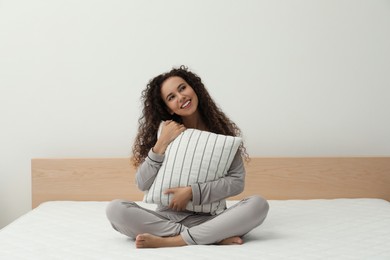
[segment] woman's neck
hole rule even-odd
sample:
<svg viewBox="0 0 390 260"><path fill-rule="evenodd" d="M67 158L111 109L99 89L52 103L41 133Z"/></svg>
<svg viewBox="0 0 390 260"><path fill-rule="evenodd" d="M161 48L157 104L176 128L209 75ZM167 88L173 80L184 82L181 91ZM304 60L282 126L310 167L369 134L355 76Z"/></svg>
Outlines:
<svg viewBox="0 0 390 260"><path fill-rule="evenodd" d="M194 116L186 117L182 117L183 123L186 128L192 128L207 131L208 129L206 125L203 121L199 115L192 115Z"/></svg>

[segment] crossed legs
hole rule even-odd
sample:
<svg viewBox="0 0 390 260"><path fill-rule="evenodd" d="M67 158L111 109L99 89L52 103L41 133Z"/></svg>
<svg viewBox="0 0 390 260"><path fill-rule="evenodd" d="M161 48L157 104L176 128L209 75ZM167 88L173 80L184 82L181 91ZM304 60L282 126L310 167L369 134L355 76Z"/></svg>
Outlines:
<svg viewBox="0 0 390 260"><path fill-rule="evenodd" d="M135 203L121 200L115 200L110 203L107 208L107 216L115 230L136 240L136 246L140 248L147 247L154 247L179 246L199 244L242 244L243 242L240 237L259 225L263 222L267 215L269 207L267 201L258 196L252 196L240 201L217 216L199 215L193 214L179 222L175 222L168 219L157 212L142 208Z"/></svg>

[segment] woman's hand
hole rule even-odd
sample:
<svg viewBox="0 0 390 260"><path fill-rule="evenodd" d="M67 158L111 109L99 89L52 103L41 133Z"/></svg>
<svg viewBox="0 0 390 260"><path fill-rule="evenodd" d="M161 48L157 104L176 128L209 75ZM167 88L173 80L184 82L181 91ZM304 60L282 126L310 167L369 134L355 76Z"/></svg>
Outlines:
<svg viewBox="0 0 390 260"><path fill-rule="evenodd" d="M170 120L168 121L164 121L162 127L161 133L153 149L154 152L160 154L164 154L165 151L168 145L186 129L183 124L180 124L174 121Z"/></svg>
<svg viewBox="0 0 390 260"><path fill-rule="evenodd" d="M167 189L164 193L167 194L172 194L173 198L169 206L169 208L170 208L177 211L182 211L186 209L186 206L188 202L192 199L192 189L189 185L189 187L183 187Z"/></svg>

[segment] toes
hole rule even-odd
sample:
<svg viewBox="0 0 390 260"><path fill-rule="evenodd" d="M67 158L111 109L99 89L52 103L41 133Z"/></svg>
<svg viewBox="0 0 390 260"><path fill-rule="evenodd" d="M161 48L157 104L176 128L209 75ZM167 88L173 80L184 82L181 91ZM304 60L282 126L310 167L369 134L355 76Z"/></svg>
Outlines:
<svg viewBox="0 0 390 260"><path fill-rule="evenodd" d="M138 236L137 234L136 241L143 241L144 239L144 238L143 234L139 234Z"/></svg>
<svg viewBox="0 0 390 260"><path fill-rule="evenodd" d="M136 248L143 248L145 245L145 236L142 234L138 235L137 236L135 242Z"/></svg>
<svg viewBox="0 0 390 260"><path fill-rule="evenodd" d="M239 237L232 237L225 239L218 243L221 245L240 245L244 243L243 239Z"/></svg>
<svg viewBox="0 0 390 260"><path fill-rule="evenodd" d="M242 243L243 245L243 240L239 237L236 239L235 239L233 243L241 245Z"/></svg>

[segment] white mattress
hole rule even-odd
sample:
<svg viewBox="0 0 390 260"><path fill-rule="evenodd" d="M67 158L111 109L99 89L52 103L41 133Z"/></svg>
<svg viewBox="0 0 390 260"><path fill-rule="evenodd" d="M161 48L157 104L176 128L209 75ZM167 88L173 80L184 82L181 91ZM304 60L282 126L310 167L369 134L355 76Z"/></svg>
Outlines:
<svg viewBox="0 0 390 260"><path fill-rule="evenodd" d="M339 199L335 200L300 200L270 201L270 211L267 219L262 225L246 235L244 239L245 243L240 246L191 246L176 248L148 249L136 249L133 241L113 230L105 216L105 208L108 202L47 202L0 230L0 259L142 259L270 259L390 259L390 203L386 201L377 199ZM150 208L152 206L139 203ZM229 204L235 203L229 200Z"/></svg>

